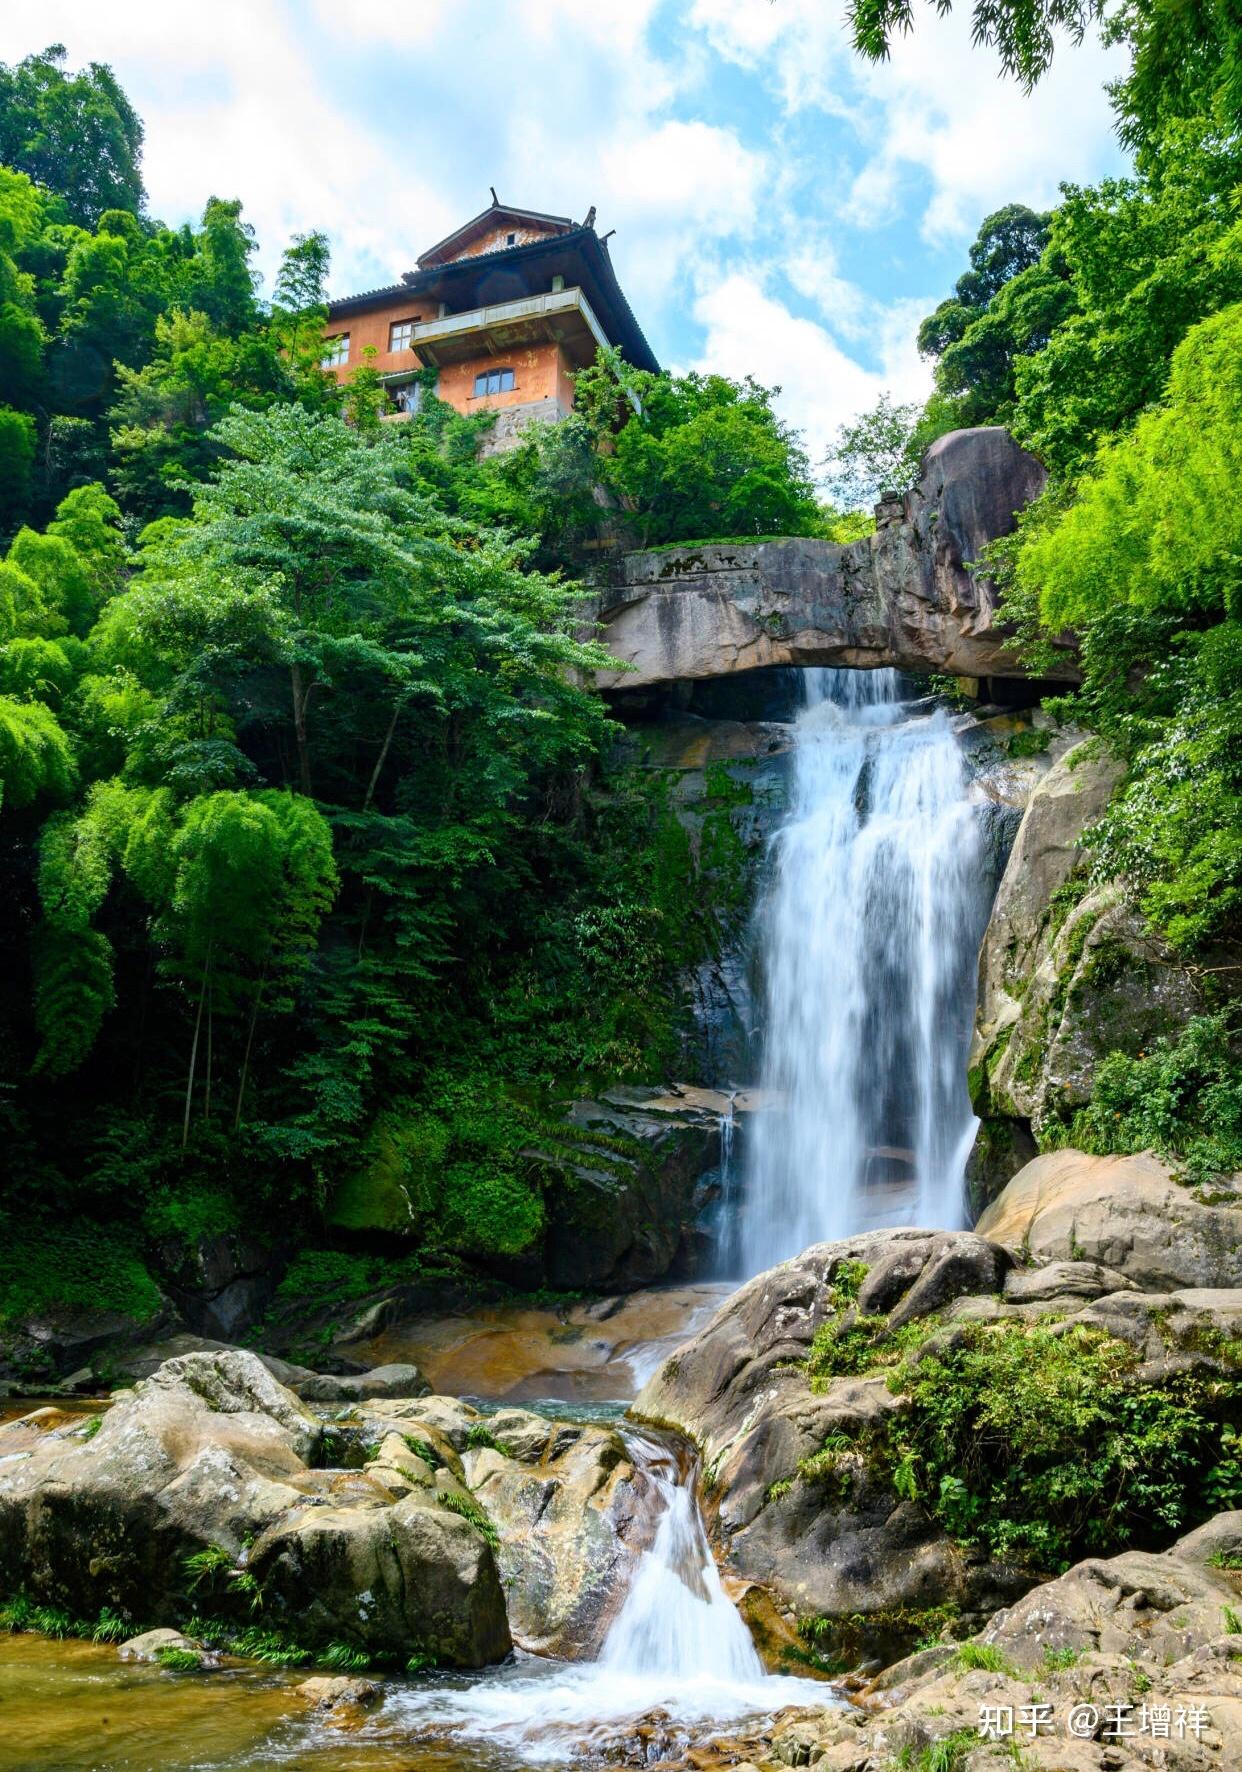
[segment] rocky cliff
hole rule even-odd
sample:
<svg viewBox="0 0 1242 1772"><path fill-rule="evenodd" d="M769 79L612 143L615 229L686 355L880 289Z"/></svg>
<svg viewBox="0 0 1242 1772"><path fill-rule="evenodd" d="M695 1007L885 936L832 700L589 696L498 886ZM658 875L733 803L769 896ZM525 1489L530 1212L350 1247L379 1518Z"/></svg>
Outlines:
<svg viewBox="0 0 1242 1772"><path fill-rule="evenodd" d="M1028 673L996 622L996 587L968 570L987 544L1012 530L1015 514L1043 488L1044 470L1000 427L983 427L942 436L928 451L917 487L878 506L876 533L847 546L803 538L681 546L624 556L620 580L601 593L599 613L603 640L628 669L599 677L602 687L622 689L732 674L774 665L893 666L915 672L937 671L977 677L1022 677ZM1071 657L1054 674L1074 680Z"/></svg>
<svg viewBox="0 0 1242 1772"><path fill-rule="evenodd" d="M969 1072L972 1100L982 1123L970 1170L976 1212L1033 1153L1041 1139L1056 1139L1089 1098L1099 1064L1110 1051L1138 1055L1204 1007L1196 976L1153 935L1116 883L1092 884L1082 836L1102 815L1122 775L1122 766L1087 737L1072 743L1060 738L1052 766L1030 796L999 887L980 955L977 1016Z"/></svg>

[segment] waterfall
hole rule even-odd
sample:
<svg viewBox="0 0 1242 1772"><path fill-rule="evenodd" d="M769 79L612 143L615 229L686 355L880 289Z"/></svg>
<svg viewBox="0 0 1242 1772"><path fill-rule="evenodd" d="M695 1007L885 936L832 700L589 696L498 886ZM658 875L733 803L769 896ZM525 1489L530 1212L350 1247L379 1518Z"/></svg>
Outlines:
<svg viewBox="0 0 1242 1772"><path fill-rule="evenodd" d="M586 1761L595 1749L602 1754L642 1716L721 1726L774 1714L787 1705L841 1703L832 1689L817 1681L765 1672L743 1620L724 1591L711 1552L695 1493L693 1470L671 1442L650 1432L628 1429L625 1448L639 1478L637 1523L643 1543L633 1560L624 1597L594 1662L565 1663L523 1655L483 1676L446 1673L429 1675L389 1698L384 1712L414 1736L469 1741L480 1751L470 1763L507 1772Z"/></svg>
<svg viewBox="0 0 1242 1772"><path fill-rule="evenodd" d="M775 1104L756 1118L749 1142L743 1220L735 1247L745 1252L744 1271L755 1273L817 1242L896 1222L950 1228L963 1223L963 1168L975 1127L965 1086L965 1063L974 999L974 962L984 914L982 834L958 744L944 710L921 714L903 701L896 671L805 671L805 705L796 722L791 808L774 841L772 885L759 914L766 996L763 1087Z"/></svg>
<svg viewBox="0 0 1242 1772"><path fill-rule="evenodd" d="M601 1667L641 1680L703 1681L726 1689L732 1684L746 1686L763 1678L763 1669L743 1621L723 1591L691 1485L682 1481L675 1462L668 1452L649 1442L644 1451L646 1467L662 1509L654 1542L642 1558L624 1604L608 1634L600 1658Z"/></svg>

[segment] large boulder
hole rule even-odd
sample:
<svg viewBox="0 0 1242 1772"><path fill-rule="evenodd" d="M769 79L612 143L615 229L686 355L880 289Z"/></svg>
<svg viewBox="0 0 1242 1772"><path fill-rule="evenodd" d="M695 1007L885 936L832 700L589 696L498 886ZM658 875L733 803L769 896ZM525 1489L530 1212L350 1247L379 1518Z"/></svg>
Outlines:
<svg viewBox="0 0 1242 1772"><path fill-rule="evenodd" d="M950 1602L968 1616L980 1617L1025 1585L1015 1574L962 1551L921 1507L900 1498L860 1451L905 1405L881 1376L845 1376L813 1391L803 1367L818 1329L842 1312L843 1289L862 1279L849 1310L870 1318L884 1316L893 1330L944 1311L962 1297L999 1294L1012 1258L996 1244L974 1234L904 1230L875 1232L818 1246L749 1282L723 1306L709 1326L666 1361L632 1407L636 1418L685 1433L702 1451L709 1531L730 1575L768 1587L789 1623L814 1617L822 1644L849 1658L862 1650L892 1654L919 1633L919 1619ZM802 1469L829 1443L847 1448L830 1484L800 1481Z"/></svg>
<svg viewBox="0 0 1242 1772"><path fill-rule="evenodd" d="M844 547L807 537L691 545L624 555L618 582L601 592L599 613L605 642L628 669L599 673L602 686L623 691L780 665L894 666L915 672L944 671L975 677L1022 677L1026 670L996 620L996 586L969 571L987 543L1011 532L1017 512L1044 486L1044 469L1000 427L977 427L942 436L926 452L918 485L902 497L886 496L878 507L876 533ZM1068 658L1052 674L1074 680L1075 668Z"/></svg>
<svg viewBox="0 0 1242 1772"><path fill-rule="evenodd" d="M564 1659L595 1659L629 1584L644 1522L653 1516L651 1478L640 1462L636 1467L623 1434L614 1426L554 1423L521 1409L503 1410L487 1422L487 1440L464 1453L465 1478L501 1534L498 1558L514 1640L523 1650Z"/></svg>
<svg viewBox="0 0 1242 1772"><path fill-rule="evenodd" d="M977 1226L979 1233L1034 1262L1059 1262L1071 1259L1103 1264L1137 1285L1155 1293L1186 1288L1242 1288L1242 1210L1228 1205L1204 1206L1172 1178L1170 1167L1152 1154L1098 1157L1067 1149L1046 1153L1024 1166L982 1215Z"/></svg>
<svg viewBox="0 0 1242 1772"><path fill-rule="evenodd" d="M999 887L980 955L976 1024L969 1064L971 1098L982 1123L970 1167L975 1206L981 1208L1036 1151L1039 1135L1061 1128L1090 1099L1097 1065L1112 1050L1136 1055L1203 1007L1197 982L1143 922L1117 884L1091 885L1083 868L1082 835L1102 816L1122 774L1122 764L1101 751L1097 741L1084 740L1059 757L1031 795Z"/></svg>
<svg viewBox="0 0 1242 1772"><path fill-rule="evenodd" d="M59 1420L41 1435L20 1420L0 1429L0 1585L87 1617L107 1606L132 1616L174 1622L193 1607L246 1617L256 1604L263 1622L312 1647L334 1641L393 1656L423 1653L456 1665L478 1665L504 1656L510 1644L488 1522L459 1483L450 1491L432 1485L401 1495L362 1469L345 1469L352 1442L340 1429L329 1439L319 1418L247 1351L193 1352L167 1362L90 1423L67 1431Z"/></svg>
<svg viewBox="0 0 1242 1772"><path fill-rule="evenodd" d="M348 1505L296 1508L271 1526L254 1544L248 1561L265 1594L265 1613L284 1621L291 1636L316 1643L342 1642L374 1654L426 1654L457 1665L477 1666L503 1659L512 1645L492 1549L475 1519L438 1503L447 1491L414 1486L401 1498L349 1496Z"/></svg>
<svg viewBox="0 0 1242 1772"><path fill-rule="evenodd" d="M1196 1205L1163 1176L1153 1197L1131 1200L1125 1221L1086 1223L1082 1239L1067 1205L1043 1234L1031 1214L1005 1213L1002 1199L981 1232L880 1231L815 1247L748 1283L663 1364L632 1407L635 1417L689 1436L702 1452L704 1516L727 1576L767 1588L782 1622L843 1668L874 1657L890 1661L952 1616L955 1634L977 1628L996 1607L1016 1600L1046 1573L1059 1503L1048 1499L1048 1537L1003 1536L954 1524L954 1500L940 1504L930 1446L960 1444L976 1431L967 1410L988 1408L989 1382L1007 1396L1015 1366L1070 1334L1067 1377L1049 1376L1055 1457L1073 1467L1075 1418L1090 1421L1104 1398L1153 1394L1154 1419L1174 1420L1188 1396L1210 1426L1194 1430L1187 1444L1227 1454L1238 1408L1238 1350L1242 1343L1242 1242L1232 1220L1212 1243L1203 1232L1211 1212ZM1159 1546L1162 1514L1137 1529ZM1096 1211L1108 1214L1109 1188L1090 1193ZM1177 1503L1186 1518L1198 1503L1189 1491Z"/></svg>

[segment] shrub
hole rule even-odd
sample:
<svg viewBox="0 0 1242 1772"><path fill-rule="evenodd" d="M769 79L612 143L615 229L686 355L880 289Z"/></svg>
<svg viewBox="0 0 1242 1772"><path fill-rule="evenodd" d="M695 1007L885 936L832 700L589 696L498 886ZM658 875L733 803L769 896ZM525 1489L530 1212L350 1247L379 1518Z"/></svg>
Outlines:
<svg viewBox="0 0 1242 1772"><path fill-rule="evenodd" d="M1126 1344L1096 1329L1007 1322L958 1324L950 1344L929 1344L890 1374L890 1389L909 1398L910 1407L892 1429L887 1454L890 1470L906 1465L924 1502L954 1537L1000 1558L1057 1571L1084 1554L1112 1554L1132 1541L1162 1543L1212 1504L1205 1498L1209 1476L1224 1471L1236 1443L1223 1423L1242 1417L1242 1384L1177 1374L1160 1386L1135 1382L1141 1356Z"/></svg>
<svg viewBox="0 0 1242 1772"><path fill-rule="evenodd" d="M160 1307L161 1295L133 1244L120 1231L86 1223L68 1224L29 1220L20 1231L6 1230L0 1214L0 1322L15 1322L45 1311L109 1311L141 1321L150 1318Z"/></svg>
<svg viewBox="0 0 1242 1772"><path fill-rule="evenodd" d="M1242 1168L1242 1094L1228 1012L1192 1018L1176 1037L1159 1039L1151 1052L1132 1057L1114 1051L1098 1066L1091 1102L1076 1114L1065 1140L1091 1153L1132 1152L1151 1149L1184 1166L1184 1179L1197 1184Z"/></svg>

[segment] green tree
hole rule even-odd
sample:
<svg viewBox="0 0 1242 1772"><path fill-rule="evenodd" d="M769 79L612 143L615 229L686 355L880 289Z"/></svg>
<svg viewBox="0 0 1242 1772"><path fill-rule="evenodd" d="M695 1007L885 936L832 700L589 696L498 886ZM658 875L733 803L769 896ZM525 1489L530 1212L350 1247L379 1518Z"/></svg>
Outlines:
<svg viewBox="0 0 1242 1772"><path fill-rule="evenodd" d="M1173 117L1213 116L1222 121L1242 115L1242 24L1234 0L1122 0L1118 6L1107 0L972 0L971 13L974 41L997 48L1003 68L1029 90L1051 66L1058 31L1079 45L1093 23L1103 23L1106 38L1126 41L1132 49L1131 71L1113 90L1126 138L1133 144L1151 143ZM850 0L849 19L855 48L870 60L885 59L894 36L910 32L914 23L914 0ZM952 0L933 0L938 13L952 11Z"/></svg>
<svg viewBox="0 0 1242 1772"><path fill-rule="evenodd" d="M739 383L718 375L654 375L629 369L614 353L602 352L596 366L577 377L577 405L601 436L623 417L610 449L599 459L598 476L631 515L632 525L643 545L714 537L817 533L820 520L808 463L799 438L776 414L772 403L780 389L766 389L749 378Z"/></svg>
<svg viewBox="0 0 1242 1772"><path fill-rule="evenodd" d="M200 1043L205 1045L203 1118L210 1119L216 1014L234 1015L249 1007L248 1030L240 1067L233 1126L240 1127L257 1018L266 991L270 1008L291 1009L294 991L313 953L320 923L330 906L338 884L329 825L313 805L286 792L267 790L253 793L221 792L193 799L179 823L170 845L170 891L156 934L171 950L167 965L197 997L186 1083L182 1143L188 1140Z"/></svg>
<svg viewBox="0 0 1242 1772"><path fill-rule="evenodd" d="M888 392L880 394L875 406L850 424L841 426L826 462L829 490L847 511L873 505L883 490L906 491L917 478L921 454L919 431L921 408L915 404L897 404Z"/></svg>
<svg viewBox="0 0 1242 1772"><path fill-rule="evenodd" d="M276 280L271 315L272 334L290 369L302 402L316 409L334 405L339 396L335 379L322 369L323 328L327 318L327 281L330 265L330 251L327 236L319 232L296 234L283 254Z"/></svg>
<svg viewBox="0 0 1242 1772"><path fill-rule="evenodd" d="M11 67L0 64L0 161L24 173L61 199L68 217L82 227L94 228L106 210L121 209L140 214L145 202L140 170L143 130L140 122L108 66L92 62L83 73L67 74L65 46L55 44Z"/></svg>
<svg viewBox="0 0 1242 1772"><path fill-rule="evenodd" d="M43 794L55 799L67 797L75 778L71 743L50 709L36 701L22 701L0 694L0 808L8 810L26 806Z"/></svg>
<svg viewBox="0 0 1242 1772"><path fill-rule="evenodd" d="M156 320L153 354L141 368L117 367L118 397L110 412L115 484L129 509L148 519L189 510L193 483L203 481L222 451L209 432L235 403L261 409L289 396L294 389L287 369L266 334L255 329L236 338L225 335L204 313L176 310Z"/></svg>
<svg viewBox="0 0 1242 1772"><path fill-rule="evenodd" d="M40 232L44 208L39 194L27 177L0 165L0 405L19 407L31 404L42 384L45 331L36 308L34 278L22 269L20 261Z"/></svg>

